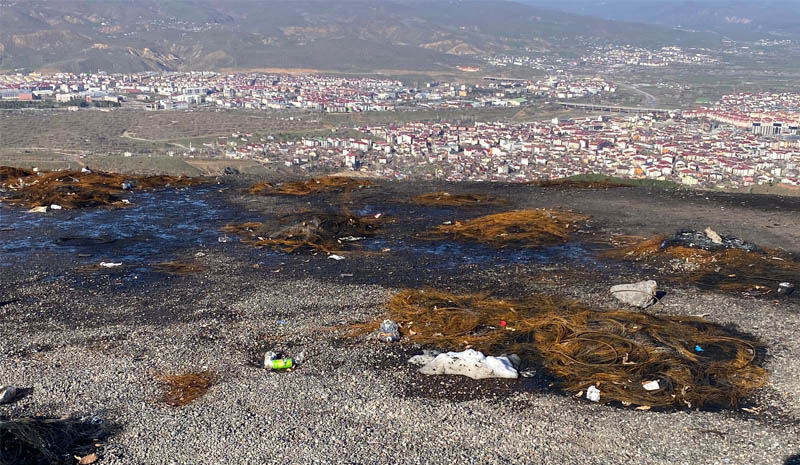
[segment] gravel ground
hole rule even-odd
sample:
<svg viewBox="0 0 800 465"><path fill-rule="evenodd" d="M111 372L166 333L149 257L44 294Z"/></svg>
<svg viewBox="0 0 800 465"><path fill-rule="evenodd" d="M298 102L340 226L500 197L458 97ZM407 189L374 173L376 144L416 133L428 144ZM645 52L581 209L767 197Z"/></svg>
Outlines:
<svg viewBox="0 0 800 465"><path fill-rule="evenodd" d="M638 270L613 264L507 261L504 255L490 256L490 263L456 259L439 266L444 257L401 253L378 256L351 255L339 263L319 255L286 256L230 243L176 250L176 255L190 257L201 250L206 272L188 276L171 276L122 268L97 272L77 271L63 251L35 251L28 262L0 267L0 381L28 389L15 403L0 406L0 417L98 414L115 428L101 451L100 464L339 463L384 463L745 464L790 464L792 454L800 454L800 343L795 333L800 325L799 300L759 300L683 286L667 287L664 302L650 312L703 315L713 322L735 325L767 344L770 385L748 402L761 411L635 411L578 400L548 387L546 380L474 380L452 377L423 377L404 361L422 349L410 343L387 345L343 334L342 325L380 318L387 298L401 288L434 285L453 290L492 290L501 296L540 291L578 298L601 309L617 306L607 293L608 285L628 279L649 279ZM516 207L562 206L593 215L591 235L623 231L634 235L671 231L683 226L708 227L795 252L800 248L797 201L762 198L620 189L596 192L539 190L509 185ZM204 397L184 408L171 408L158 401L162 389L152 375L214 369L219 380ZM306 355L306 362L293 372L273 373L253 366L268 349ZM226 207L253 215L298 207L269 197L256 201L231 193ZM442 185L390 184L385 195L372 194L369 204L405 215L410 211L383 203L399 193L440 189ZM422 219L417 226L397 225L391 234L427 226ZM447 189L493 190L497 187L457 185Z"/></svg>

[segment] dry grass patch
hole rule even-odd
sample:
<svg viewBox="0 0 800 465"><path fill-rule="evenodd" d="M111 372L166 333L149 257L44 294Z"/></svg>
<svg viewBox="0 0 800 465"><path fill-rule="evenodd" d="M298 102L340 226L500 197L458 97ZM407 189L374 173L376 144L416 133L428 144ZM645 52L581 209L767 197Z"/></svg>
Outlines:
<svg viewBox="0 0 800 465"><path fill-rule="evenodd" d="M206 394L216 380L216 374L211 371L203 371L172 375L158 374L154 375L155 379L165 384L165 391L162 397L162 401L173 407L179 407L187 405Z"/></svg>
<svg viewBox="0 0 800 465"><path fill-rule="evenodd" d="M489 354L517 353L524 360L542 365L559 378L565 391L578 394L594 384L601 392L601 402L611 402L650 407L735 407L741 399L766 383L767 373L759 364L756 343L722 327L698 318L679 316L659 316L627 311L596 311L580 303L546 295L534 295L524 300L503 300L484 295L455 295L433 290L405 290L393 297L388 304L388 317L401 324L402 334L414 341L450 350L461 350L471 347ZM658 389L647 390L644 383L658 382Z"/></svg>
<svg viewBox="0 0 800 465"><path fill-rule="evenodd" d="M613 181L612 180L588 181L565 179L557 179L553 180L547 180L537 181L533 183L536 187L567 189L584 189L599 190L615 188L625 188L634 187L631 185Z"/></svg>
<svg viewBox="0 0 800 465"><path fill-rule="evenodd" d="M448 225L439 225L430 232L432 238L448 236L453 238L483 243L500 248L512 245L524 247L533 247L558 244L567 242L570 237L570 233L578 228L589 217L571 212L541 209L543 210L517 210L489 215Z"/></svg>
<svg viewBox="0 0 800 465"><path fill-rule="evenodd" d="M206 271L204 266L197 264L179 261L166 261L153 265L154 269L161 272L174 275L184 275Z"/></svg>
<svg viewBox="0 0 800 465"><path fill-rule="evenodd" d="M348 193L358 189L370 187L374 185L371 181L365 179L361 179L338 176L326 176L300 181L283 183L274 187L268 183L257 183L250 187L249 192L253 194L278 195L303 196L322 193Z"/></svg>

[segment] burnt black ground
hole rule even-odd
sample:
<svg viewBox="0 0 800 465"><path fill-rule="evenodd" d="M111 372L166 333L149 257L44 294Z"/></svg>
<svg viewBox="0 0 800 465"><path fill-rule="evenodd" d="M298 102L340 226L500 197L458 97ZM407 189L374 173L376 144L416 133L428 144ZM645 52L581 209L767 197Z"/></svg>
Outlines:
<svg viewBox="0 0 800 465"><path fill-rule="evenodd" d="M712 229L769 247L800 253L800 199L634 188L599 190L565 190L518 185L388 182L344 196L329 193L311 198L257 197L245 194L246 181L234 179L201 188L158 192L133 203L152 206L116 225L113 219L135 214L137 207L105 212L54 212L39 216L0 206L0 382L32 389L28 396L0 409L3 416L100 412L122 429L110 439L101 463L342 463L451 463L456 460L477 463L777 463L800 451L798 385L800 306L797 299L756 299L667 282L665 303L647 311L700 315L718 323L733 324L767 344L771 384L746 404L760 412L637 412L573 399L551 388L547 376L538 370L536 381L476 381L454 378L423 378L404 362L422 348L404 343L390 348L362 338L344 338L342 325L379 318L389 296L403 287L434 287L456 292L489 292L508 298L542 291L579 299L599 308L617 307L606 291L612 283L661 277L657 270L599 259L596 254L608 234L668 234L682 228ZM271 219L303 209L337 209L343 206L359 215L383 214L388 220L378 238L360 243L369 253L345 253L342 262L308 252L291 255L250 247L235 241L219 243L219 228L229 222ZM433 225L513 208L567 208L592 217L571 244L543 250L495 249L473 244L432 242L419 236ZM176 372L207 367L220 372L220 382L206 397L186 408L173 410L154 401L159 391L150 374L154 371ZM488 193L512 199L508 207L422 208L404 201L415 194L439 190ZM292 373L268 373L251 365L264 350L305 351L309 361ZM178 259L200 264L207 270L183 277L154 272L150 264ZM120 268L96 269L100 261L123 262Z"/></svg>

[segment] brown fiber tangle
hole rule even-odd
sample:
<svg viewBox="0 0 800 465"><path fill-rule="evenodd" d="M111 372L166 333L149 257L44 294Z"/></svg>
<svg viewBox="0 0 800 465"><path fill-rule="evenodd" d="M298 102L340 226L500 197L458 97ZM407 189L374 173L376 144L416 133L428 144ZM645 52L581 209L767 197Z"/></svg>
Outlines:
<svg viewBox="0 0 800 465"><path fill-rule="evenodd" d="M767 372L759 364L757 343L699 318L676 316L659 316L622 310L608 311L593 310L577 302L546 295L535 295L523 300L502 300L483 295L454 295L433 290L405 290L390 299L388 317L400 323L402 334L414 341L449 350L461 350L471 347L489 354L519 354L526 363L541 364L560 380L563 388L570 393L581 393L594 384L601 392L601 402L618 402L628 405L655 407L716 407L735 408L741 399L766 384ZM643 384L656 380L660 388L646 391ZM506 321L506 326L501 328L500 321Z"/></svg>
<svg viewBox="0 0 800 465"><path fill-rule="evenodd" d="M563 243L569 240L571 232L579 227L589 217L571 212L541 209L543 210L516 210L484 216L452 224L441 225L433 229L429 234L433 238L448 236L454 239L458 239L484 243L499 248L508 246L533 247Z"/></svg>

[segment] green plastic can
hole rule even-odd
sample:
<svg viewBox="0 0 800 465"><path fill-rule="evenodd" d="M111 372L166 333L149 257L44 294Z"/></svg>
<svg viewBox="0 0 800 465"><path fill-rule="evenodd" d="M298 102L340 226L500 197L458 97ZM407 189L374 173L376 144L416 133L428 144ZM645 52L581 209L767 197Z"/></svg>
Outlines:
<svg viewBox="0 0 800 465"><path fill-rule="evenodd" d="M293 359L289 358L284 358L280 359L275 359L270 362L272 363L271 370L283 370L293 368Z"/></svg>

